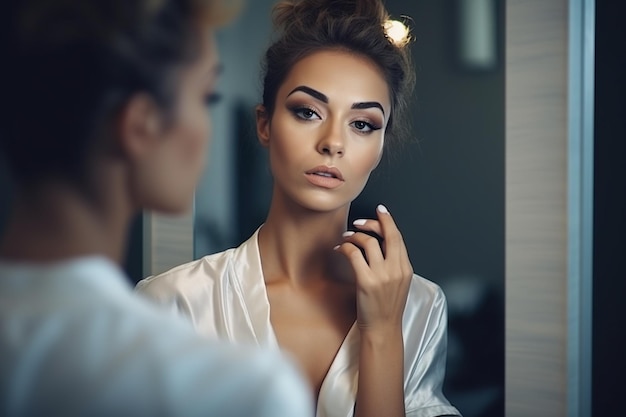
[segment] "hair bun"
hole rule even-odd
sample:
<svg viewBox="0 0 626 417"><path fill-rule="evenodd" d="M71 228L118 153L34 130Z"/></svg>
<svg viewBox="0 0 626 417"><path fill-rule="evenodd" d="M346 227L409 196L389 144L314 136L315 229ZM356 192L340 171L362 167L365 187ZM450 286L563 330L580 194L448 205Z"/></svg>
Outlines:
<svg viewBox="0 0 626 417"><path fill-rule="evenodd" d="M274 6L274 23L277 28L287 26L295 21L309 25L313 25L338 19L344 19L346 18L364 20L374 23L383 24L389 17L381 1L379 0L287 0L280 2Z"/></svg>
<svg viewBox="0 0 626 417"><path fill-rule="evenodd" d="M381 0L284 0L275 5L273 11L273 21L276 29L280 31L289 31L289 27L296 26L314 28L327 25L331 25L335 22L348 20L360 24L368 25L372 27L379 26L383 35L394 45L401 48L409 44L412 40L406 17L401 21L391 19Z"/></svg>

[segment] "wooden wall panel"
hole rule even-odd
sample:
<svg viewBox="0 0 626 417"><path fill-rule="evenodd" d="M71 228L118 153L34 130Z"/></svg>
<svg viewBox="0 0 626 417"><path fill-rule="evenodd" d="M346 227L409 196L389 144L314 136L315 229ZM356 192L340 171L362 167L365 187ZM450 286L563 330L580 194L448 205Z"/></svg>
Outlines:
<svg viewBox="0 0 626 417"><path fill-rule="evenodd" d="M567 1L511 0L507 2L506 43L506 276L506 417L566 416L567 399L567 89Z"/></svg>

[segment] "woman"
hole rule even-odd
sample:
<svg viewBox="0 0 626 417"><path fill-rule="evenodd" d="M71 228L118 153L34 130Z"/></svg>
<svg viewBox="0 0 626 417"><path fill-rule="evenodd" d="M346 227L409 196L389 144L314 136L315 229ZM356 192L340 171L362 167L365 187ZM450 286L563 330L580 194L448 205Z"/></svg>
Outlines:
<svg viewBox="0 0 626 417"><path fill-rule="evenodd" d="M385 144L393 137L413 81L406 39L394 40L386 33L388 16L380 0L337 1L307 0L297 2L282 2L275 7L275 20L280 36L266 52L263 103L257 107L257 133L261 144L268 149L274 184L270 209L266 221L249 240L236 249L208 256L138 283L138 290L188 315L200 333L242 343L251 343L283 349L294 356L309 379L312 391L317 398L317 416L424 416L459 415L440 392L445 371L446 315L444 295L436 285L414 274L402 238L387 208L378 205L375 218L354 221L355 231L345 231L351 202L359 195L381 158Z"/></svg>
<svg viewBox="0 0 626 417"><path fill-rule="evenodd" d="M0 242L0 416L261 416L266 417L312 415L311 395L294 370L274 352L263 353L222 343L210 343L183 320L178 320L136 296L120 268L130 220L144 209L173 214L188 209L204 163L208 134L207 105L212 101L219 65L213 31L236 11L218 0L21 0L10 13L12 49L5 63L10 71L4 97L10 105L1 124L0 149L9 164L16 191L11 219Z"/></svg>

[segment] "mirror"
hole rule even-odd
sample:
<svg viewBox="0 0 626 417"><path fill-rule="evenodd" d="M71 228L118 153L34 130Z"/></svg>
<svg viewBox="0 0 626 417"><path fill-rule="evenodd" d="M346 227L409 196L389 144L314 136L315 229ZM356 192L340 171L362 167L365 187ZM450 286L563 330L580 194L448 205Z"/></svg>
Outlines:
<svg viewBox="0 0 626 417"><path fill-rule="evenodd" d="M382 202L390 208L403 234L415 272L439 284L446 294L448 302L448 358L445 393L451 402L467 417L487 417L504 415L504 102L504 2L493 0L468 1L460 0L410 2L387 0L385 4L393 17L411 16L415 41L412 47L417 82L411 113L414 141L400 148L390 148L362 194L352 205L351 218L371 217L377 204ZM270 39L270 11L275 0L252 1L234 25L225 29L219 38L221 56L225 69L219 89L224 99L213 110L214 127L209 166L197 192L194 219L194 258L235 246L247 239L264 220L272 191L266 153L256 140L253 109L262 96L259 63Z"/></svg>

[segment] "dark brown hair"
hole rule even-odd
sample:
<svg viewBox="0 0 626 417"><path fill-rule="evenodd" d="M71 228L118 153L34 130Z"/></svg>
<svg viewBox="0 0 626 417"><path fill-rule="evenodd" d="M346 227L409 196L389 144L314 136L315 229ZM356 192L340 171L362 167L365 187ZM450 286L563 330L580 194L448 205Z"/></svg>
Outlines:
<svg viewBox="0 0 626 417"><path fill-rule="evenodd" d="M365 56L376 64L384 75L390 91L392 109L386 132L388 139L396 140L405 134L407 124L403 122L402 114L406 111L409 96L413 89L415 76L410 57L408 39L403 42L396 42L387 35L385 25L389 20L389 15L381 0L293 0L279 2L273 9L273 19L277 37L266 52L263 63L263 104L270 117L274 109L277 92L292 68L298 61L316 51L328 49L342 49Z"/></svg>
<svg viewBox="0 0 626 417"><path fill-rule="evenodd" d="M84 176L88 168L88 156L94 151L94 143L108 126L118 110L132 95L140 92L150 95L165 111L172 106L176 91L174 74L184 65L197 57L198 29L206 24L220 25L236 13L232 0L226 6L226 0L16 0L11 12L10 39L8 67L10 73L8 91L9 111L2 115L0 151L4 153L16 181L20 183L34 183L53 177L76 183Z"/></svg>

